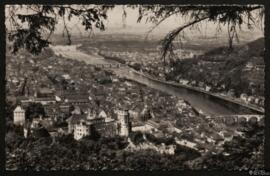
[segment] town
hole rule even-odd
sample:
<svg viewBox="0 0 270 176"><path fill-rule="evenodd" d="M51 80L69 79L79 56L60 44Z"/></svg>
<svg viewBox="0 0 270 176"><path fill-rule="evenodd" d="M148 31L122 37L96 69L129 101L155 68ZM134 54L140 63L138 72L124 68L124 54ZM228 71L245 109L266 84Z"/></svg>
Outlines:
<svg viewBox="0 0 270 176"><path fill-rule="evenodd" d="M131 51L120 51L117 48L109 51L105 48L100 51L100 54L106 57L120 60L136 70L156 79L171 81L174 83L178 83L182 85L205 91L234 100L234 101L263 110L264 108L264 65L262 55L263 48L259 47L262 42L262 38L240 47L238 52L233 53L228 57L221 56L221 51L205 53L200 50L179 50L175 51L175 60L170 64L170 67L165 67L165 74L162 65L163 64L160 58L159 48L153 48L149 51L145 52ZM224 65L231 65L231 70L228 69L232 75L242 76L234 81L232 76L223 77ZM239 80L243 80L241 84L245 83L248 86L241 88ZM233 67L240 62L239 68ZM250 61L245 58L246 57L251 58ZM238 58L237 62L234 58Z"/></svg>
<svg viewBox="0 0 270 176"><path fill-rule="evenodd" d="M43 4L5 5L5 27L6 31L5 58L5 78L3 82L5 89L4 115L5 151L4 164L7 171L123 171L217 170L240 171L263 171L265 164L265 122L268 105L264 97L268 87L265 83L269 76L263 72L266 71L264 17L265 9L264 5L173 5L157 4L153 5L139 4L124 5L112 4L67 4L63 5Z"/></svg>
<svg viewBox="0 0 270 176"><path fill-rule="evenodd" d="M78 61L53 54L53 51L47 51L47 53L36 58L30 55L22 54L17 58L10 56L7 57L7 78L8 82L7 87L8 92L7 99L15 105L13 112L13 124L23 127L23 132L24 138L37 138L49 136L55 141L57 137L59 137L71 134L74 139L78 141L89 136L93 137L100 136L112 138L118 136L126 138L129 144L124 150L131 151L151 149L162 154L175 155L178 146L185 146L197 152L201 155L206 155L207 153L216 154L222 152L226 157L231 154L224 151L223 145L227 142L232 140L235 136L244 137L243 133L246 129L245 124L258 124L260 127L264 125L261 115L241 116L210 116L199 111L188 102L178 97L152 89L140 84L126 79L116 74L110 70L97 65L86 64L82 61ZM141 133L144 142L138 143L129 137L135 133ZM161 140L169 139L173 141L156 144L152 142L153 138ZM183 85L188 81L182 80Z"/></svg>

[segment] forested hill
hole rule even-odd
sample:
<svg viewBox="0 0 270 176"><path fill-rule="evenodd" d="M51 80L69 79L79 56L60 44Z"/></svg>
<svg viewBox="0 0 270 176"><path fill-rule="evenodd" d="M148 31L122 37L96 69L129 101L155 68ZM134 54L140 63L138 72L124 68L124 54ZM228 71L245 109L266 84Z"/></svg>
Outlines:
<svg viewBox="0 0 270 176"><path fill-rule="evenodd" d="M220 47L210 50L203 55L209 57L207 56L220 55L229 55L238 54L238 56L245 56L250 57L254 56L256 57L263 56L264 46L264 38L259 38L251 42L241 45L237 45L233 47L233 51L229 51L227 46Z"/></svg>
<svg viewBox="0 0 270 176"><path fill-rule="evenodd" d="M263 56L264 48L265 48L264 45L265 43L264 38L260 38L256 40L247 44L248 47L250 48L248 52L250 56Z"/></svg>
<svg viewBox="0 0 270 176"><path fill-rule="evenodd" d="M229 51L227 46L219 47L209 51L203 55L197 57L199 58L178 60L171 64L175 68L168 76L169 79L177 81L182 78L190 80L202 81L207 84L211 85L212 87L216 88L225 83L226 87L224 91L228 91L230 89L236 89L236 94L245 93L252 94L252 89L259 94L257 95L263 95L264 90L263 86L264 80L264 72L263 68L264 62L263 58L264 48L264 38L260 38L258 39L243 45L235 46L232 51ZM251 89L250 85L253 84Z"/></svg>

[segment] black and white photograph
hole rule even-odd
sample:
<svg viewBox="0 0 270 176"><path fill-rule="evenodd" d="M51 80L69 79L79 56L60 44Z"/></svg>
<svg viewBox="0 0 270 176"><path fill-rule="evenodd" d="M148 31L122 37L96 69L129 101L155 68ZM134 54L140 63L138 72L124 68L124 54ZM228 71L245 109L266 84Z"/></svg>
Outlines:
<svg viewBox="0 0 270 176"><path fill-rule="evenodd" d="M264 170L265 110L265 83L265 6L260 4L228 5L209 5L130 4L5 4L5 82L5 170L10 171L57 171L61 170L74 171L152 171L214 170L245 171Z"/></svg>

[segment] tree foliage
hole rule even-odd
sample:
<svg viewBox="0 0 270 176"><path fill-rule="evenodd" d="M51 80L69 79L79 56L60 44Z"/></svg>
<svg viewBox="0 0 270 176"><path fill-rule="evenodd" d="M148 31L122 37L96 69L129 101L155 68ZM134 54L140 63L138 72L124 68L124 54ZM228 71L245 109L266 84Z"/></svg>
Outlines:
<svg viewBox="0 0 270 176"><path fill-rule="evenodd" d="M108 19L106 13L108 9L112 8L112 6L104 5L100 6L70 5L26 5L14 6L8 5L10 6L6 6L6 14L7 12L6 24L9 29L7 29L8 33L8 38L11 43L12 41L12 52L15 53L20 49L23 48L30 52L34 54L39 54L42 50L50 44L49 39L52 33L55 31L58 21L62 20L63 24L63 35L67 35L69 46L71 43L71 35L67 26L66 20L70 21L72 18L76 17L83 26L86 31L90 31L94 28L105 30L104 20Z"/></svg>
<svg viewBox="0 0 270 176"><path fill-rule="evenodd" d="M6 9L7 17L8 35L9 39L12 43L13 52L15 53L21 48L25 48L30 52L36 54L40 53L43 48L49 45L49 39L51 35L55 30L55 27L58 21L63 20L63 33L68 37L68 44L71 44L71 34L67 25L66 21L76 17L81 25L83 25L86 31L90 31L96 28L101 30L105 30L105 26L104 21L107 20L107 11L115 7L111 5L27 5L22 5L20 6L7 6ZM238 39L237 30L237 26L240 30L242 25L246 25L250 29L259 24L262 24L264 12L263 6L255 5L230 6L226 5L219 6L215 5L210 6L202 5L198 6L186 5L171 6L163 5L129 5L127 6L123 6L123 18L128 15L125 8L130 8L137 9L139 14L137 22L141 22L144 18L146 22L154 23L154 27L149 30L149 33L153 31L157 26L170 17L174 15L182 19L185 19L186 23L169 32L162 41L162 57L165 64L165 58L169 56L174 56L173 51L175 47L173 41L186 29L191 27L199 29L199 25L202 21L213 22L217 24L217 30L221 30L220 25L227 25L228 33L229 48L232 48L233 40L234 38ZM21 13L25 11L25 10L32 13ZM253 12L257 9L256 13Z"/></svg>
<svg viewBox="0 0 270 176"><path fill-rule="evenodd" d="M131 141L136 145L140 144L140 143L144 142L143 133L139 131L135 132L132 132L130 136Z"/></svg>
<svg viewBox="0 0 270 176"><path fill-rule="evenodd" d="M7 144L9 152L6 159L8 160L7 169L26 170L33 170L37 171L42 170L160 170L187 169L188 167L182 163L186 161L198 157L193 153L186 149L180 147L178 150L179 155L171 156L172 155L161 154L153 150L143 150L139 152L125 151L127 144L125 139L120 137L112 138L101 138L97 141L86 138L76 142L71 136L64 136L62 137L56 138L56 142L53 143L49 138L28 138L19 142L16 140L8 140ZM16 157L12 157L9 153L16 155ZM16 149L12 144L16 144Z"/></svg>
<svg viewBox="0 0 270 176"><path fill-rule="evenodd" d="M49 137L43 137L35 138L31 137L23 139L22 128L8 131L6 137L7 169L26 170L90 170L171 170L194 169L237 169L250 169L263 168L263 126L254 126L246 124L245 128L244 137L235 136L232 140L225 143L223 152L215 154L211 154L211 150L207 153L202 155L196 150L180 145L176 145L175 155L161 154L154 150L146 149L139 152L126 150L128 143L126 139L121 137L109 138L102 137L97 140L87 138L77 141L70 135L56 137L55 142ZM147 133L146 138L154 143L159 144L164 143L169 146L173 142L166 139L158 139L148 134ZM142 136L138 133L134 133L133 138L139 142ZM223 155L224 151L231 154L228 156Z"/></svg>
<svg viewBox="0 0 270 176"><path fill-rule="evenodd" d="M45 111L43 105L39 103L30 103L26 110L26 118L32 120L30 119L37 118L41 115L43 118L45 115Z"/></svg>
<svg viewBox="0 0 270 176"><path fill-rule="evenodd" d="M153 31L157 26L167 19L173 15L176 15L182 18L186 19L186 23L169 32L168 33L161 42L162 48L162 57L164 64L164 71L165 73L166 58L170 59L176 56L173 51L177 47L174 43L175 40L180 40L180 43L184 35L184 30L190 28L196 28L197 30L201 30L199 24L204 21L209 22L214 22L217 26L217 30L221 30L221 25L227 26L228 32L228 37L229 49L232 50L233 48L233 39L239 40L237 33L237 26L240 31L242 26L245 25L250 29L251 29L260 24L262 24L263 19L264 10L263 6L245 5L247 6L225 6L227 5L219 6L214 5L212 6L167 6L161 5L159 6L139 6L139 16L138 21L141 21L144 17L148 21L152 22L156 24L149 32ZM254 13L255 9L259 12Z"/></svg>

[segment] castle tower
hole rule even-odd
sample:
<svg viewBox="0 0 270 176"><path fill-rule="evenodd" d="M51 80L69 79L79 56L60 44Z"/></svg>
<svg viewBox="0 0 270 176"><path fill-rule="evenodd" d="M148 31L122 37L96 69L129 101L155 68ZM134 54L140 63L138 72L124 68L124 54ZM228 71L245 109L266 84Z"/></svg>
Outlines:
<svg viewBox="0 0 270 176"><path fill-rule="evenodd" d="M21 106L17 106L14 111L13 114L14 112L14 124L19 125L23 125L25 122L25 111Z"/></svg>
<svg viewBox="0 0 270 176"><path fill-rule="evenodd" d="M92 120L96 118L96 112L93 110L88 109L87 112L87 120Z"/></svg>
<svg viewBox="0 0 270 176"><path fill-rule="evenodd" d="M131 132L131 124L129 116L129 114L128 110L118 110L117 112L117 116L118 120L119 130L118 132L120 136L124 136L128 137L130 132Z"/></svg>

